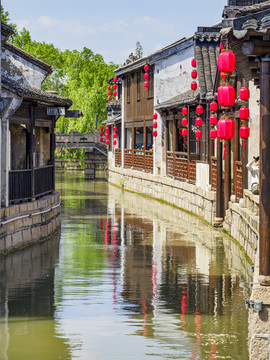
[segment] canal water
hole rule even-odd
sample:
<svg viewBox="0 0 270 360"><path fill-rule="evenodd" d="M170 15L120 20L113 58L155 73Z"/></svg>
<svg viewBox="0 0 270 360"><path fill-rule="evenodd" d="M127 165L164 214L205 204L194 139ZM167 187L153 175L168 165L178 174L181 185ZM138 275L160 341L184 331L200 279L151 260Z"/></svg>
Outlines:
<svg viewBox="0 0 270 360"><path fill-rule="evenodd" d="M245 301L249 296L249 284L251 280L250 265L238 247L222 233L208 226L198 219L165 204L131 193L125 192L102 181L85 182L83 173L58 172L56 186L60 193L62 206L62 230L45 242L4 257L0 258L0 360L45 360L63 359L104 360L219 359L248 360L248 314L245 308Z"/></svg>

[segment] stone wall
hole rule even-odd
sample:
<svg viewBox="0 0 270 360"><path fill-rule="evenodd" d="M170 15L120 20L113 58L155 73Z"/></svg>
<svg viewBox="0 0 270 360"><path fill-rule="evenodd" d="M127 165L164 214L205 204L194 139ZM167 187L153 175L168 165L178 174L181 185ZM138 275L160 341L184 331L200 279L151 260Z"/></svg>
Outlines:
<svg viewBox="0 0 270 360"><path fill-rule="evenodd" d="M145 173L129 169L116 168L111 165L109 165L108 181L124 189L149 196L163 201L192 213L200 217L212 225L214 224L216 209L216 195L214 191L205 191L192 184L175 180L168 177L155 176L152 174Z"/></svg>
<svg viewBox="0 0 270 360"><path fill-rule="evenodd" d="M0 208L0 254L4 254L37 242L54 233L61 226L60 211L59 193L55 192L54 194L41 198L43 199L11 206L6 208Z"/></svg>

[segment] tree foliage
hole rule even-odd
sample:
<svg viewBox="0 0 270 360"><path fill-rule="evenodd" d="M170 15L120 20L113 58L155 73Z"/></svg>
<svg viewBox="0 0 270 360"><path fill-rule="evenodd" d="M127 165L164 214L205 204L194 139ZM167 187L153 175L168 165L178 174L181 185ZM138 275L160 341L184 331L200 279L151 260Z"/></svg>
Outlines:
<svg viewBox="0 0 270 360"><path fill-rule="evenodd" d="M60 118L57 122L57 131L68 132L72 130L82 132L90 132L94 130L95 126L95 114L98 114L99 123L107 117L106 109L107 95L107 80L114 76L114 71L118 66L113 63L106 64L102 56L98 54L94 54L90 49L84 47L82 51L74 50L73 51L67 50L63 51L51 44L40 42L33 40L29 31L24 28L18 33L16 25L10 22L9 13L2 8L1 17L3 22L11 26L14 31L14 35L9 39L13 44L43 61L49 64L53 70L53 74L48 77L44 82L42 86L43 90L53 90L58 92L58 94L69 98L73 101L73 105L70 109L82 110L83 117L76 119L72 119Z"/></svg>

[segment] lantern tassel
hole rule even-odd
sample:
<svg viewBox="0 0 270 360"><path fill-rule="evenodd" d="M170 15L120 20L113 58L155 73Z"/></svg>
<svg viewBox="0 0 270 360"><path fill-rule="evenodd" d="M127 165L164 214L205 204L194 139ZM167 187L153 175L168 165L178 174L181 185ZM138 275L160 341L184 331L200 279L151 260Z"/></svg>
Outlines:
<svg viewBox="0 0 270 360"><path fill-rule="evenodd" d="M223 151L223 160L225 160L226 146L226 142L224 142Z"/></svg>

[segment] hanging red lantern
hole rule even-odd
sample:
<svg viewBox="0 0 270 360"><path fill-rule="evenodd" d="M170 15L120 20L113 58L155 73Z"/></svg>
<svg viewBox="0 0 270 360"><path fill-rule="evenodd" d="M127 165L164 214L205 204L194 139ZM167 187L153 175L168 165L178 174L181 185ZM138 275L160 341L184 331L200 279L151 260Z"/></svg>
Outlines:
<svg viewBox="0 0 270 360"><path fill-rule="evenodd" d="M116 91L117 87L117 84L114 84L113 86L113 90L114 88Z"/></svg>
<svg viewBox="0 0 270 360"><path fill-rule="evenodd" d="M105 136L105 140L108 140L109 138L109 134L106 133Z"/></svg>
<svg viewBox="0 0 270 360"><path fill-rule="evenodd" d="M113 145L116 145L117 143L117 141L115 139L113 142Z"/></svg>
<svg viewBox="0 0 270 360"><path fill-rule="evenodd" d="M111 86L108 86L108 90L111 90Z"/></svg>
<svg viewBox="0 0 270 360"><path fill-rule="evenodd" d="M196 67L196 60L194 57L191 61L191 65L192 67Z"/></svg>
<svg viewBox="0 0 270 360"><path fill-rule="evenodd" d="M223 118L219 120L217 126L217 137L222 140L229 140L233 138L234 136L235 128L235 124L233 120L228 118Z"/></svg>
<svg viewBox="0 0 270 360"><path fill-rule="evenodd" d="M113 128L114 133L115 132L117 131L117 127L115 125Z"/></svg>
<svg viewBox="0 0 270 360"><path fill-rule="evenodd" d="M107 125L105 125L105 130L109 130L109 126Z"/></svg>
<svg viewBox="0 0 270 360"><path fill-rule="evenodd" d="M111 91L108 91L108 96L112 95L111 94Z"/></svg>
<svg viewBox="0 0 270 360"><path fill-rule="evenodd" d="M149 71L149 65L145 64L147 65L144 65L144 71Z"/></svg>
<svg viewBox="0 0 270 360"><path fill-rule="evenodd" d="M100 137L103 137L104 136L103 132L100 132Z"/></svg>
<svg viewBox="0 0 270 360"><path fill-rule="evenodd" d="M114 77L113 80L116 84L117 81L117 77Z"/></svg>
<svg viewBox="0 0 270 360"><path fill-rule="evenodd" d="M241 107L239 110L239 118L242 120L246 120L249 118L250 112L249 114L249 109L245 107Z"/></svg>
<svg viewBox="0 0 270 360"><path fill-rule="evenodd" d="M232 50L224 49L222 49L220 55L219 53L218 62L218 69L221 73L221 76L224 72L225 74L223 75L233 72L235 69L236 59L235 55Z"/></svg>
<svg viewBox="0 0 270 360"><path fill-rule="evenodd" d="M109 145L109 140L107 138L105 141L106 145Z"/></svg>
<svg viewBox="0 0 270 360"><path fill-rule="evenodd" d="M149 87L149 82L147 81L144 82L144 87L147 88Z"/></svg>
<svg viewBox="0 0 270 360"><path fill-rule="evenodd" d="M153 137L157 137L157 131L153 131L152 135L153 133Z"/></svg>
<svg viewBox="0 0 270 360"><path fill-rule="evenodd" d="M183 126L187 126L188 124L188 119L187 118L183 118L182 120L182 124Z"/></svg>
<svg viewBox="0 0 270 360"><path fill-rule="evenodd" d="M188 131L185 127L183 130L182 128L182 134L185 138L188 134Z"/></svg>
<svg viewBox="0 0 270 360"><path fill-rule="evenodd" d="M109 95L108 100L109 101L111 101L111 97Z"/></svg>
<svg viewBox="0 0 270 360"><path fill-rule="evenodd" d="M147 80L149 79L149 74L147 73L144 74L144 79Z"/></svg>
<svg viewBox="0 0 270 360"><path fill-rule="evenodd" d="M182 109L182 115L185 116L188 114L188 109L189 108L185 107L183 108Z"/></svg>
<svg viewBox="0 0 270 360"><path fill-rule="evenodd" d="M239 133L240 138L244 139L248 139L250 135L250 128L246 126L242 126L241 128L240 126Z"/></svg>
<svg viewBox="0 0 270 360"><path fill-rule="evenodd" d="M152 116L153 120L156 120L157 118L157 114L155 112Z"/></svg>
<svg viewBox="0 0 270 360"><path fill-rule="evenodd" d="M215 129L211 129L210 132L210 136L213 140L214 139L217 137L217 130Z"/></svg>
<svg viewBox="0 0 270 360"><path fill-rule="evenodd" d="M214 116L210 116L210 124L212 125L216 125L217 123L217 116L213 115Z"/></svg>
<svg viewBox="0 0 270 360"><path fill-rule="evenodd" d="M203 113L203 106L199 105L196 107L196 112L199 116L200 115Z"/></svg>
<svg viewBox="0 0 270 360"><path fill-rule="evenodd" d="M103 129L103 126L100 126L100 131L103 131L104 127Z"/></svg>
<svg viewBox="0 0 270 360"><path fill-rule="evenodd" d="M202 126L203 121L202 118L198 117L196 119L196 126Z"/></svg>
<svg viewBox="0 0 270 360"><path fill-rule="evenodd" d="M215 112L217 111L218 106L216 102L211 102L210 105L210 111Z"/></svg>
<svg viewBox="0 0 270 360"><path fill-rule="evenodd" d="M191 73L191 77L192 79L196 79L197 77L197 71L195 70L194 69Z"/></svg>
<svg viewBox="0 0 270 360"><path fill-rule="evenodd" d="M157 122L153 122L153 128L157 128L158 125Z"/></svg>
<svg viewBox="0 0 270 360"><path fill-rule="evenodd" d="M240 88L239 94L239 98L243 101L245 101L249 100L250 96L250 92L249 89L248 89L244 87Z"/></svg>
<svg viewBox="0 0 270 360"><path fill-rule="evenodd" d="M232 107L235 102L235 90L233 86L226 84L224 84L218 87L218 102L221 107L228 108Z"/></svg>
<svg viewBox="0 0 270 360"><path fill-rule="evenodd" d="M193 81L191 84L191 90L195 91L197 88L197 82Z"/></svg>
<svg viewBox="0 0 270 360"><path fill-rule="evenodd" d="M117 96L117 92L115 90L113 93L114 98L115 97Z"/></svg>
<svg viewBox="0 0 270 360"><path fill-rule="evenodd" d="M115 138L117 138L117 134L115 132L113 135L113 138L117 139Z"/></svg>
<svg viewBox="0 0 270 360"><path fill-rule="evenodd" d="M103 138L100 138L100 142L102 143L103 142Z"/></svg>
<svg viewBox="0 0 270 360"><path fill-rule="evenodd" d="M202 131L201 130L197 130L195 134L196 138L199 139L202 137Z"/></svg>

